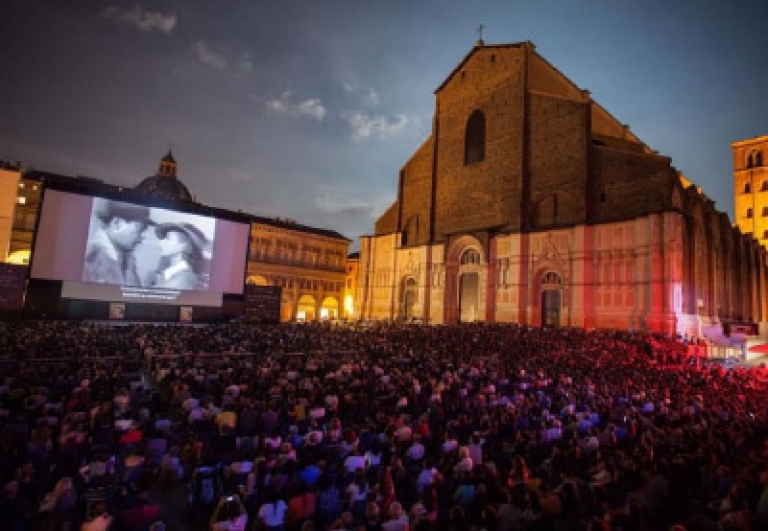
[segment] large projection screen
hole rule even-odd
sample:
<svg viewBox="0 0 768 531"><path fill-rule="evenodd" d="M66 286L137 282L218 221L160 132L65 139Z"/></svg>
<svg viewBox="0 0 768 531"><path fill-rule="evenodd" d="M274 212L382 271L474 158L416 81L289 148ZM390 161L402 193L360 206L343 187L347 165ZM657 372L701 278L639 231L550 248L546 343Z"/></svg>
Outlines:
<svg viewBox="0 0 768 531"><path fill-rule="evenodd" d="M242 294L250 225L206 216L47 189L45 194L31 265L31 278L62 281L62 297L105 301L153 303L192 306L221 306L223 293Z"/></svg>

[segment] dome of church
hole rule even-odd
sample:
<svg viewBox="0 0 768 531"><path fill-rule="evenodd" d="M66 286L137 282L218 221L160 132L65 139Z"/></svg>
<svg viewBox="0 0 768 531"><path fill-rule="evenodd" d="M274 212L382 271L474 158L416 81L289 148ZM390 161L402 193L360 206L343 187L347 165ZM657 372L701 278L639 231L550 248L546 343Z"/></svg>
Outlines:
<svg viewBox="0 0 768 531"><path fill-rule="evenodd" d="M137 190L147 195L173 201L193 201L192 197L187 187L179 179L159 175L155 175L144 178L136 187Z"/></svg>
<svg viewBox="0 0 768 531"><path fill-rule="evenodd" d="M170 150L168 154L161 159L157 174L152 176L147 177L138 184L135 189L147 195L171 201L190 202L194 200L188 189L177 177L177 163Z"/></svg>

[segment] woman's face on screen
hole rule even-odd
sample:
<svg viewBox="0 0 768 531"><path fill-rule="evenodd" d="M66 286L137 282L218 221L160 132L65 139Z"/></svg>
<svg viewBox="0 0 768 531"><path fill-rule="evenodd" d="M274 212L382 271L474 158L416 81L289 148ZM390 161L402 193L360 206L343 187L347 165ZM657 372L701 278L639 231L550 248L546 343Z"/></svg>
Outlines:
<svg viewBox="0 0 768 531"><path fill-rule="evenodd" d="M158 241L160 248L160 256L165 257L175 256L181 254L189 244L189 242L185 234L180 231L167 231L164 237L159 239Z"/></svg>

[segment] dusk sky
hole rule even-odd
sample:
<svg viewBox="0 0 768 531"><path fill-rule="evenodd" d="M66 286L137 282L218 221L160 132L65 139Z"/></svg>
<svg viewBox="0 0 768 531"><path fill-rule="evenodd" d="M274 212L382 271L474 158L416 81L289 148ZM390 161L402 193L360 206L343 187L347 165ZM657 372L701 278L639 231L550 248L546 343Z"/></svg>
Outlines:
<svg viewBox="0 0 768 531"><path fill-rule="evenodd" d="M731 142L768 133L768 3L764 0L474 0L165 0L136 2L83 0L61 1L1 0L0 13L0 159L21 160L27 167L69 175L86 175L129 187L153 173L171 143L182 180L201 203L260 215L292 218L303 224L335 230L352 239L372 233L374 221L395 198L399 169L430 133L435 90L474 45L481 22L488 45L531 40L542 55L653 148L668 157L733 219Z"/></svg>

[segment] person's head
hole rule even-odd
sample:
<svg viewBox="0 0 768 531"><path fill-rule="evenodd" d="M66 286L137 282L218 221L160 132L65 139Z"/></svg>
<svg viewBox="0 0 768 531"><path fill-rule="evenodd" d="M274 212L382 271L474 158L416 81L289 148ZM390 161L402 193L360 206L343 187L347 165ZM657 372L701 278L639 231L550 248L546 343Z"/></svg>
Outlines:
<svg viewBox="0 0 768 531"><path fill-rule="evenodd" d="M91 510L91 515L93 518L97 518L108 515L108 507L106 503L107 502L99 501L95 502Z"/></svg>
<svg viewBox="0 0 768 531"><path fill-rule="evenodd" d="M202 231L190 223L167 223L156 226L155 231L160 247L160 257L170 259L174 257L183 257L193 269L199 272L205 257L205 251L209 245L208 239Z"/></svg>
<svg viewBox="0 0 768 531"><path fill-rule="evenodd" d="M228 499L226 502L225 508L223 513L226 521L233 521L238 519L241 515L241 509L239 504L233 499Z"/></svg>
<svg viewBox="0 0 768 531"><path fill-rule="evenodd" d="M97 211L97 215L104 225L108 237L115 247L123 251L129 251L136 247L142 240L145 230L152 222L150 218L150 208L142 206L119 202L105 201Z"/></svg>
<svg viewBox="0 0 768 531"><path fill-rule="evenodd" d="M374 502L367 502L366 509L365 513L367 521L372 523L374 522L378 522L380 518L380 512L378 504Z"/></svg>
<svg viewBox="0 0 768 531"><path fill-rule="evenodd" d="M401 504L397 501L393 501L389 507L389 515L390 519L395 520L400 518L404 515L404 510Z"/></svg>
<svg viewBox="0 0 768 531"><path fill-rule="evenodd" d="M352 529L354 521L354 517L351 511L346 511L341 514L340 519L340 524L342 529Z"/></svg>

